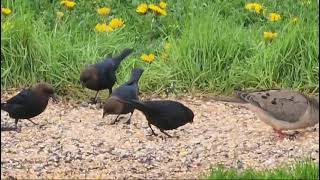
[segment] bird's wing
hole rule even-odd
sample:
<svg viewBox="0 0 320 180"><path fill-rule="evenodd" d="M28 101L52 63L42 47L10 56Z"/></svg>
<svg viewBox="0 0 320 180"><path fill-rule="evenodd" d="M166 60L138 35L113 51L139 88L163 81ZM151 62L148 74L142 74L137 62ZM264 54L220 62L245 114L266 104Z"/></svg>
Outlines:
<svg viewBox="0 0 320 180"><path fill-rule="evenodd" d="M17 104L24 105L26 102L27 101L31 98L32 98L32 93L31 89L24 89L15 96L11 98L7 101L7 104Z"/></svg>
<svg viewBox="0 0 320 180"><path fill-rule="evenodd" d="M299 120L301 116L303 116L307 109L309 104L308 98L300 93L287 90L266 90L264 91L258 91L249 93L243 92L237 92L238 97L268 113L275 118L282 121L291 122L295 122Z"/></svg>
<svg viewBox="0 0 320 180"><path fill-rule="evenodd" d="M126 99L138 99L137 92L138 91L136 87L134 86L132 86L124 84L117 88L112 92L112 96L115 96L119 98Z"/></svg>

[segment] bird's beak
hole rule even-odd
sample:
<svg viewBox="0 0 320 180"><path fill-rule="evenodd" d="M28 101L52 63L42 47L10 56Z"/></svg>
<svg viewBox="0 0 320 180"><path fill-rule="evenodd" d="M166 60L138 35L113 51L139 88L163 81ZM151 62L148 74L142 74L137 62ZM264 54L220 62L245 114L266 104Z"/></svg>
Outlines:
<svg viewBox="0 0 320 180"><path fill-rule="evenodd" d="M59 97L55 94L52 94L51 96L54 102L57 103L59 101Z"/></svg>

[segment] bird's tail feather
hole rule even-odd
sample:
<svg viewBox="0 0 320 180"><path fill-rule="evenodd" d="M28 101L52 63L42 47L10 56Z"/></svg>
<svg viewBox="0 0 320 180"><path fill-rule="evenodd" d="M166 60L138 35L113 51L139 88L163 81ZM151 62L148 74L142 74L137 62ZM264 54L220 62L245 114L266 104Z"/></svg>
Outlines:
<svg viewBox="0 0 320 180"><path fill-rule="evenodd" d="M130 99L116 99L120 102L133 105L135 109L137 109L143 112L147 111L151 111L149 110L151 109L142 102L138 100Z"/></svg>
<svg viewBox="0 0 320 180"><path fill-rule="evenodd" d="M210 98L214 99L212 100L219 101L233 103L237 103L241 104L246 103L245 101L238 97L227 97L219 96L215 96Z"/></svg>
<svg viewBox="0 0 320 180"><path fill-rule="evenodd" d="M115 67L118 68L119 65L123 59L124 59L133 52L133 49L129 48L127 48L123 50L120 55L113 57L113 59L115 63Z"/></svg>
<svg viewBox="0 0 320 180"><path fill-rule="evenodd" d="M1 103L1 110L7 111L7 103L5 102L3 103Z"/></svg>

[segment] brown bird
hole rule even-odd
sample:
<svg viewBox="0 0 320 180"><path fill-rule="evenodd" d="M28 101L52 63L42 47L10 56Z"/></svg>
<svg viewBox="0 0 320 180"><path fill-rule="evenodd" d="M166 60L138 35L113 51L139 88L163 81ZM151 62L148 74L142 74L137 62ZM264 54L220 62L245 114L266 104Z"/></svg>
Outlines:
<svg viewBox="0 0 320 180"><path fill-rule="evenodd" d="M55 95L53 87L46 83L39 83L33 87L26 89L23 90L15 96L14 96L5 102L1 104L1 110L8 112L10 117L14 119L15 119L15 128L17 131L17 124L20 118L21 119L26 119L36 125L38 125L29 119L32 118L40 114L46 109L48 102L49 98L52 96L53 100L57 101L57 96Z"/></svg>
<svg viewBox="0 0 320 180"><path fill-rule="evenodd" d="M153 135L157 136L153 130L151 124L157 127L163 133L169 137L173 137L164 131L166 130L172 130L184 125L188 123L193 123L194 114L191 109L178 102L169 100L144 101L135 100L131 99L121 100L123 99L116 99L121 102L127 103L132 105L143 113L148 121L148 125L151 130Z"/></svg>
<svg viewBox="0 0 320 180"><path fill-rule="evenodd" d="M118 68L120 64L127 56L133 52L133 49L127 48L122 51L122 52L119 56L113 57L110 53L102 62L91 65L88 67L81 73L80 78L81 84L85 87L92 90L97 91L94 98L91 98L92 102L96 104L96 99L98 94L100 90L108 89L109 91L109 95L111 95L112 91L112 87L113 87L116 81L116 71Z"/></svg>
<svg viewBox="0 0 320 180"><path fill-rule="evenodd" d="M117 118L110 124L114 124L117 120L120 115L120 114L124 114L131 113L129 118L127 122L125 123L130 124L131 118L134 111L134 106L129 104L120 102L116 99L133 99L138 100L139 89L138 82L144 70L139 68L134 68L131 74L131 78L125 83L116 89L115 89L111 95L107 100L104 105L103 110L103 114L102 118L109 114L118 114Z"/></svg>
<svg viewBox="0 0 320 180"><path fill-rule="evenodd" d="M251 92L246 92L236 91L236 99L222 100L223 101L234 102L246 107L255 113L262 121L271 126L276 133L278 133L281 139L289 135L282 132L284 130L292 130L304 128L313 126L319 122L319 96L315 97L308 97L298 92L293 91L289 90L279 89L273 89L271 90L267 90Z"/></svg>

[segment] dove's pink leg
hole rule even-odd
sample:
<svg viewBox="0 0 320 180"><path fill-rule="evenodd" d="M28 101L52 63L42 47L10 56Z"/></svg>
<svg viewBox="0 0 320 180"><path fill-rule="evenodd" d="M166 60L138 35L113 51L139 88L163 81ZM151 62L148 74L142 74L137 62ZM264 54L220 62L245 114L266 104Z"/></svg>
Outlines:
<svg viewBox="0 0 320 180"><path fill-rule="evenodd" d="M274 128L272 129L278 134L280 139L282 140L287 137L288 137L288 134L283 133L282 130Z"/></svg>

